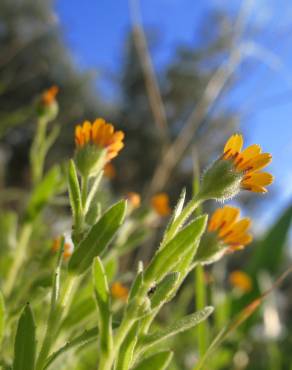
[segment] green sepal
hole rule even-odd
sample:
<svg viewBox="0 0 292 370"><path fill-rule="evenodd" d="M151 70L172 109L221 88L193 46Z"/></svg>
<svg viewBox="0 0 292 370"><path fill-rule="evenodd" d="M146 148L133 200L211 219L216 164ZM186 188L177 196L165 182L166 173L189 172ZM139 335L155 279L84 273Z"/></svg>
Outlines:
<svg viewBox="0 0 292 370"><path fill-rule="evenodd" d="M95 225L91 227L88 233L82 241L78 245L74 251L68 265L69 270L78 274L85 272L91 265L94 257L101 255L115 235L118 229L122 223L126 212L126 201L122 200L109 208Z"/></svg>
<svg viewBox="0 0 292 370"><path fill-rule="evenodd" d="M97 176L101 172L104 167L106 163L106 149L97 146L93 144L87 144L80 148L77 148L75 154L74 158L75 160L76 166L81 176L88 178L93 176Z"/></svg>
<svg viewBox="0 0 292 370"><path fill-rule="evenodd" d="M197 252L195 259L198 263L205 264L210 264L215 262L219 260L224 254L226 250L227 246L223 242L218 239L218 237L217 233L213 232L206 232L201 239Z"/></svg>
<svg viewBox="0 0 292 370"><path fill-rule="evenodd" d="M232 160L227 160L220 158L213 163L203 174L200 189L199 196L203 199L215 199L219 201L224 201L232 198L238 194L240 190L240 184L243 177L243 172L237 171Z"/></svg>
<svg viewBox="0 0 292 370"><path fill-rule="evenodd" d="M29 304L26 305L19 319L18 324L15 341L14 349L14 353L13 370L34 370L35 366L36 343L35 332L35 325L33 316L32 311Z"/></svg>

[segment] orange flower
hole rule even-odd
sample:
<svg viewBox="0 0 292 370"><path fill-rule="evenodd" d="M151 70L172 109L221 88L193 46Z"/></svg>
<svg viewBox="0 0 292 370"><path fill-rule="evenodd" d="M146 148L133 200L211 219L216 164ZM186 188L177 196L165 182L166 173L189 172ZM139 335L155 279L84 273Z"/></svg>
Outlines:
<svg viewBox="0 0 292 370"><path fill-rule="evenodd" d="M111 293L114 298L119 299L125 301L127 300L129 292L128 288L123 285L122 283L118 282L114 282L111 287Z"/></svg>
<svg viewBox="0 0 292 370"><path fill-rule="evenodd" d="M236 270L237 271L233 271L229 276L229 281L232 286L239 289L240 290L245 293L248 293L252 288L252 282L251 278L247 274L242 271Z"/></svg>
<svg viewBox="0 0 292 370"><path fill-rule="evenodd" d="M171 213L171 209L169 205L169 198L167 194L165 193L159 193L152 197L151 202L152 206L157 213L161 216L167 216Z"/></svg>
<svg viewBox="0 0 292 370"><path fill-rule="evenodd" d="M113 164L109 162L105 165L104 169L104 173L105 177L106 177L111 180L116 177L116 170Z"/></svg>
<svg viewBox="0 0 292 370"><path fill-rule="evenodd" d="M245 245L249 244L252 240L252 236L248 232L251 222L249 218L244 218L238 221L240 212L238 208L229 206L225 206L216 210L211 217L208 226L208 231L217 233L217 238L230 248L227 249L232 252L236 250L243 249Z"/></svg>
<svg viewBox="0 0 292 370"><path fill-rule="evenodd" d="M58 86L54 85L48 89L44 91L41 97L41 104L44 106L48 106L52 104L55 100L57 93L58 95L59 90Z"/></svg>
<svg viewBox="0 0 292 370"><path fill-rule="evenodd" d="M121 131L114 131L114 128L112 124L108 123L103 119L99 118L92 123L86 121L81 125L76 126L75 131L75 142L77 148L81 148L88 144L92 144L97 146L97 147L106 149L107 153L106 159L108 161L117 156L119 151L124 147L123 138L124 140L124 133Z"/></svg>
<svg viewBox="0 0 292 370"><path fill-rule="evenodd" d="M64 250L63 254L64 260L66 260L72 255L73 251L73 247L70 243L66 242L64 244ZM60 249L61 245L61 237L58 237L54 239L51 249L53 253L55 253Z"/></svg>
<svg viewBox="0 0 292 370"><path fill-rule="evenodd" d="M139 194L135 192L128 192L126 195L126 199L129 201L130 205L134 208L136 208L140 207L141 202L141 198Z"/></svg>
<svg viewBox="0 0 292 370"><path fill-rule="evenodd" d="M272 184L273 180L273 176L268 173L259 171L270 163L272 159L271 153L262 153L260 145L254 144L241 151L243 144L243 139L242 135L236 134L230 137L225 146L224 149L223 159L232 161L237 172L243 173L243 178L241 182L241 188L254 192L264 193L268 192L265 186Z"/></svg>

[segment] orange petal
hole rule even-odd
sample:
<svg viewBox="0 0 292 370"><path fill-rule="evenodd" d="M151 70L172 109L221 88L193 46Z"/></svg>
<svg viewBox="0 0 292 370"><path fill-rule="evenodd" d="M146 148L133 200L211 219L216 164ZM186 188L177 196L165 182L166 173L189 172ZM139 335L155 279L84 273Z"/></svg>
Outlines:
<svg viewBox="0 0 292 370"><path fill-rule="evenodd" d="M223 217L224 213L223 208L218 208L212 215L209 222L208 229L209 231L213 231L217 230L222 222Z"/></svg>
<svg viewBox="0 0 292 370"><path fill-rule="evenodd" d="M247 183L243 183L241 187L246 190L251 191L257 193L267 193L267 189L264 187L259 185Z"/></svg>
<svg viewBox="0 0 292 370"><path fill-rule="evenodd" d="M267 186L273 183L274 178L270 173L262 172L256 172L254 173L248 174L244 176L243 183L244 184L253 184L263 186Z"/></svg>
<svg viewBox="0 0 292 370"><path fill-rule="evenodd" d="M235 154L240 152L243 144L243 139L242 135L236 134L235 134L231 136L226 143L224 149L224 154L226 154L225 159L226 157L226 159Z"/></svg>
<svg viewBox="0 0 292 370"><path fill-rule="evenodd" d="M233 224L229 231L227 235L224 236L224 242L227 244L237 242L237 239L243 235L247 230L250 227L251 221L249 218L244 218L239 221Z"/></svg>
<svg viewBox="0 0 292 370"><path fill-rule="evenodd" d="M237 169L241 170L246 167L245 166L247 161L261 153L261 148L259 145L255 144L248 147L240 153L240 154L236 161L236 165Z"/></svg>
<svg viewBox="0 0 292 370"><path fill-rule="evenodd" d="M260 154L259 154L248 161L246 163L243 169L244 170L248 171L249 173L257 171L265 167L272 161L272 157L270 153L262 153Z"/></svg>
<svg viewBox="0 0 292 370"><path fill-rule="evenodd" d="M85 143L89 142L91 138L91 123L89 121L85 121L83 124L82 130L83 132Z"/></svg>

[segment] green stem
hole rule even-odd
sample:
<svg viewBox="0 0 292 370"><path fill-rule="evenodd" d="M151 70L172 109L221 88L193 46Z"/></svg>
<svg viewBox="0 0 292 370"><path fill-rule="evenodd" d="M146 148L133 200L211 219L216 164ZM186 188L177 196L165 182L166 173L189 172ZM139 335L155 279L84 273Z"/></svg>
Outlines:
<svg viewBox="0 0 292 370"><path fill-rule="evenodd" d="M58 336L58 333L62 319L68 311L75 289L77 280L74 275L70 275L67 282L62 295L60 298L60 302L58 304L58 296L55 292L55 286L53 286L50 311L45 335L38 358L36 364L36 370L43 370L46 366L47 361L49 357L51 349L56 340Z"/></svg>
<svg viewBox="0 0 292 370"><path fill-rule="evenodd" d="M30 158L32 174L32 180L33 184L37 184L41 180L43 172L46 152L46 140L47 120L41 117L37 123L37 129L31 148L30 154Z"/></svg>
<svg viewBox="0 0 292 370"><path fill-rule="evenodd" d="M10 296L20 269L22 266L26 256L27 252L28 243L32 232L32 223L25 223L22 227L20 234L19 241L15 251L15 256L12 264L10 268L6 282L3 289L6 296Z"/></svg>
<svg viewBox="0 0 292 370"><path fill-rule="evenodd" d="M166 243L170 241L176 234L185 222L191 215L201 203L204 199L203 199L198 195L197 195L190 201L189 202L172 224L169 229L165 237L164 243Z"/></svg>
<svg viewBox="0 0 292 370"><path fill-rule="evenodd" d="M198 265L194 271L195 277L196 304L196 310L198 311L204 308L207 304L206 293L206 289L204 275L204 270L202 266ZM203 322L199 324L197 328L198 332L198 344L199 354L201 358L205 352L206 352L208 344L208 328L207 323L208 322L204 321Z"/></svg>
<svg viewBox="0 0 292 370"><path fill-rule="evenodd" d="M113 348L112 349L108 354L103 356L100 360L99 366L98 370L111 370L119 352L121 346L124 340L135 322L135 320L126 316L117 331L114 340Z"/></svg>

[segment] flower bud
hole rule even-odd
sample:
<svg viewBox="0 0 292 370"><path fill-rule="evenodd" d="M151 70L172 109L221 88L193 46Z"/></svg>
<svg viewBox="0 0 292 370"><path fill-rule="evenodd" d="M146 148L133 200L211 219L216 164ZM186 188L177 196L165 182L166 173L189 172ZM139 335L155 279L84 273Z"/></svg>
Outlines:
<svg viewBox="0 0 292 370"><path fill-rule="evenodd" d="M200 197L204 199L215 199L219 201L224 201L229 199L237 195L241 188L241 183L243 176L241 172L237 172L231 160L224 160L220 158L213 163L205 172L203 175L201 184Z"/></svg>
<svg viewBox="0 0 292 370"><path fill-rule="evenodd" d="M39 116L39 117L44 119L48 122L52 121L57 117L59 109L58 103L56 99L56 97L59 91L59 89L57 86L53 86L43 92L37 105L37 112Z"/></svg>
<svg viewBox="0 0 292 370"><path fill-rule="evenodd" d="M96 176L103 168L106 162L106 150L100 147L93 145L89 144L77 149L75 153L75 160L76 166L81 176L87 177Z"/></svg>
<svg viewBox="0 0 292 370"><path fill-rule="evenodd" d="M224 254L226 250L226 246L223 242L218 239L216 234L214 233L209 233L209 232L204 234L202 238L196 254L195 259L198 262L202 264L210 264L215 262L219 260Z"/></svg>

